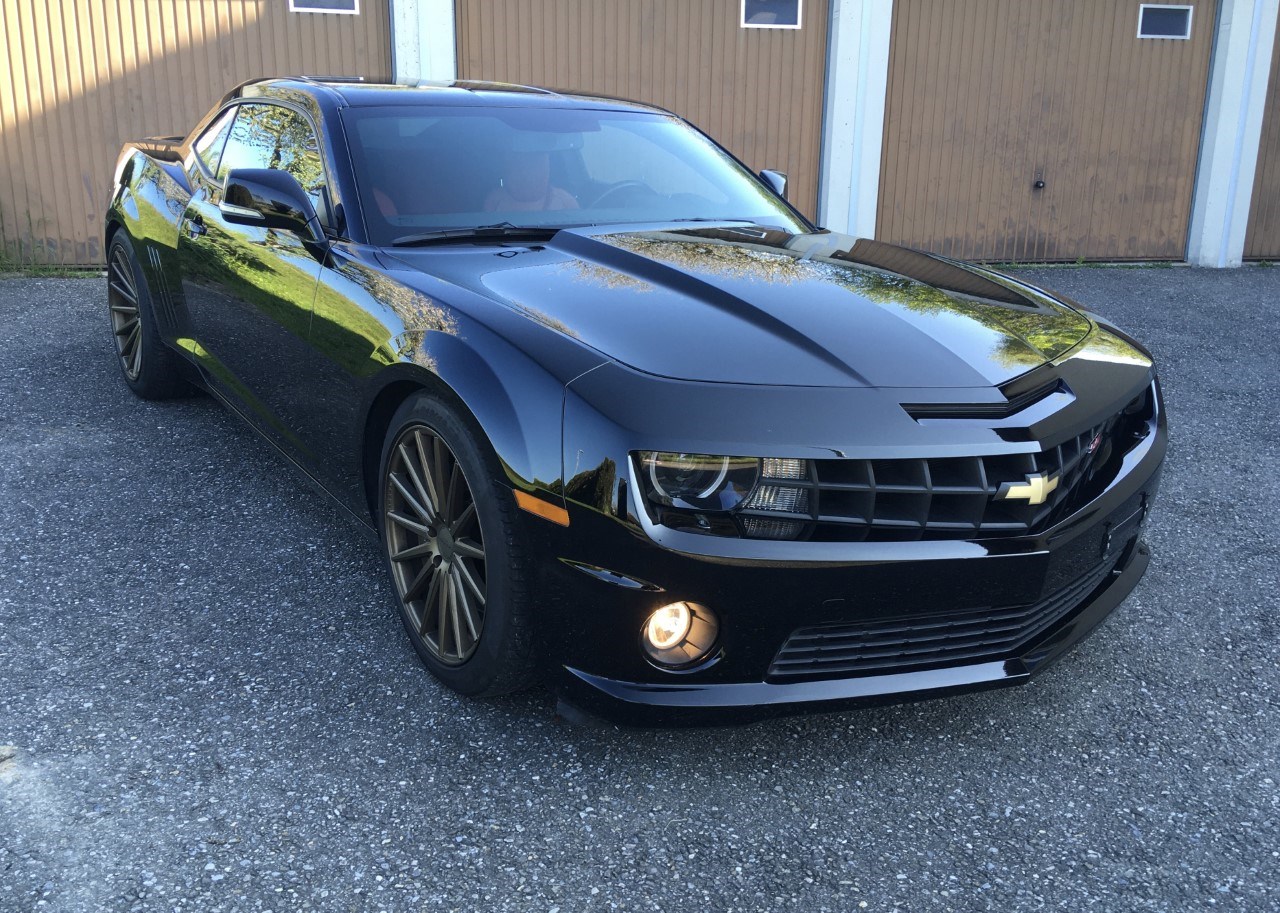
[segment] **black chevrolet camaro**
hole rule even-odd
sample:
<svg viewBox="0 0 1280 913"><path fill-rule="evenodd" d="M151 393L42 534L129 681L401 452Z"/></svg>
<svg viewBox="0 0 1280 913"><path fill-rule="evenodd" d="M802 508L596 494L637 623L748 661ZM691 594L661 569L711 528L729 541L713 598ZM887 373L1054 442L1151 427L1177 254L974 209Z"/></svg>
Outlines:
<svg viewBox="0 0 1280 913"><path fill-rule="evenodd" d="M231 92L188 136L134 141L120 154L106 223L111 327L126 382L140 397L159 398L208 389L380 537L400 616L422 661L453 690L491 696L550 677L565 712L644 722L718 721L932 696L1024 682L1086 636L1134 587L1149 562L1140 537L1167 444L1161 396L1150 354L1125 333L1080 306L985 268L816 228L785 201L783 174L754 173L671 113L628 102L480 82L416 87L295 78L252 81Z"/></svg>

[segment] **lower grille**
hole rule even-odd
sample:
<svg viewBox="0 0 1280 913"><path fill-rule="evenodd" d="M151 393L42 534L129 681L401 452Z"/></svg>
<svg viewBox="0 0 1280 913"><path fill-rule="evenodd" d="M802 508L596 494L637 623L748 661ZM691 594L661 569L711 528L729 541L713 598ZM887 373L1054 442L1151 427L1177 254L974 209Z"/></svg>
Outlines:
<svg viewBox="0 0 1280 913"><path fill-rule="evenodd" d="M1036 604L998 609L984 608L938 616L917 616L800 628L790 636L776 656L767 674L771 680L788 680L808 676L849 676L920 670L925 667L1008 658L1061 621L1104 582L1117 563L1113 557Z"/></svg>

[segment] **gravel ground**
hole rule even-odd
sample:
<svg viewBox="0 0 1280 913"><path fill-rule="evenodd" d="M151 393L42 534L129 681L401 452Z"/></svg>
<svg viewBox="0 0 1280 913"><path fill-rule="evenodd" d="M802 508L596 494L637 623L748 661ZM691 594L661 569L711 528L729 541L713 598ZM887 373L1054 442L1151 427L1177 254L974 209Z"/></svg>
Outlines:
<svg viewBox="0 0 1280 913"><path fill-rule="evenodd" d="M1150 342L1161 362L1174 435L1162 495L1148 532L1155 560L1143 584L1098 634L1030 687L896 708L701 732L575 728L557 720L547 694L469 703L441 690L417 663L394 615L376 549L339 510L304 486L267 448L209 399L154 406L129 396L108 349L101 279L12 279L0 286L0 746L0 911L601 910L805 911L1274 910L1280 907L1280 731L1277 596L1275 330L1280 270L1203 271L1172 269L1044 269L1027 275L1087 302Z"/></svg>

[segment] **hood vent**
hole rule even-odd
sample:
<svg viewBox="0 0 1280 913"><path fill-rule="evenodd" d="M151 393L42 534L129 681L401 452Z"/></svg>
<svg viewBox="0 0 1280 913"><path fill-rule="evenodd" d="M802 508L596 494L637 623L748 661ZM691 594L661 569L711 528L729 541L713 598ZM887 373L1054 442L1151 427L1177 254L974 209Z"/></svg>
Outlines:
<svg viewBox="0 0 1280 913"><path fill-rule="evenodd" d="M933 403L925 404L905 403L901 406L914 419L1004 419L1017 414L1057 392L1068 392L1065 384L1057 377L1018 392L1009 389L1013 384L1007 384L1000 388L1007 398L1003 403Z"/></svg>

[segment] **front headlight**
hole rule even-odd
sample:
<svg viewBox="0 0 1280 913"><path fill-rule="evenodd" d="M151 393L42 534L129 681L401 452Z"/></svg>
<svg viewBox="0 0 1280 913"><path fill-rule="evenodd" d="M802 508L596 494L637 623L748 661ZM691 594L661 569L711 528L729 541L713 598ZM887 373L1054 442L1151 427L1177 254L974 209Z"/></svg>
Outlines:
<svg viewBox="0 0 1280 913"><path fill-rule="evenodd" d="M639 457L647 496L661 506L679 507L701 511L730 511L750 495L759 477L761 460L754 458L663 452L640 452Z"/></svg>

